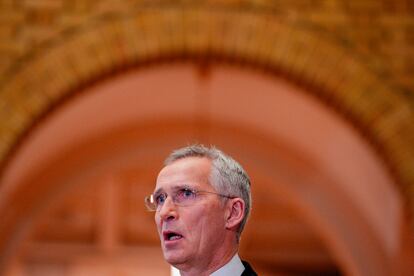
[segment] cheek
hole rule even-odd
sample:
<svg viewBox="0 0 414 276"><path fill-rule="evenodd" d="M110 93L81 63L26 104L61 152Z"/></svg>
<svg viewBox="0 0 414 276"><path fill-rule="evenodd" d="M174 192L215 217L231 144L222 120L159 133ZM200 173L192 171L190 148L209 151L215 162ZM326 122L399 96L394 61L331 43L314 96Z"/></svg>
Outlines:
<svg viewBox="0 0 414 276"><path fill-rule="evenodd" d="M196 209L192 209L192 211L181 215L180 220L181 218L181 224L185 229L186 234L188 239L192 241L197 243L202 238L203 234L203 232L208 225L208 219L205 212L203 208L198 208Z"/></svg>
<svg viewBox="0 0 414 276"><path fill-rule="evenodd" d="M161 224L159 216L155 215L154 218L158 233L160 233L161 229Z"/></svg>
<svg viewBox="0 0 414 276"><path fill-rule="evenodd" d="M198 239L204 239L211 240L211 236L216 236L223 232L225 228L225 222L224 217L223 210L219 210L216 208L204 208L199 211L201 212L193 213L191 217L191 221L187 220L188 223L186 224L189 231ZM188 227L191 225L193 227Z"/></svg>

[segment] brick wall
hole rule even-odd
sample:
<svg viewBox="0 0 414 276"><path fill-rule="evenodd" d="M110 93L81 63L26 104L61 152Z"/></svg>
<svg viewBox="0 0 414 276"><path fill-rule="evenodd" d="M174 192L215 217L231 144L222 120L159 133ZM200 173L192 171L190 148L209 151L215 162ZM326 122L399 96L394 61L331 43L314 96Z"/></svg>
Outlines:
<svg viewBox="0 0 414 276"><path fill-rule="evenodd" d="M256 12L270 13L278 18L291 24L312 30L316 36L323 36L351 52L371 70L381 78L387 80L395 85L401 93L413 100L414 74L414 2L407 0L394 1L390 0L379 1L375 0L351 1L326 0L266 1L221 1L217 0L205 1L197 1L197 5L190 1L123 1L121 6L118 1L44 0L25 0L21 1L1 0L0 5L0 76L5 76L12 74L18 64L52 41L58 39L61 34L81 25L88 24L109 13L126 13L132 9L137 9L141 7L156 6L164 7L174 5L178 2L185 6L200 6L204 5L217 9L235 9Z"/></svg>
<svg viewBox="0 0 414 276"><path fill-rule="evenodd" d="M412 1L372 0L334 1L301 0L289 1L240 0L182 1L123 1L105 0L101 1L69 0L0 0L0 115L3 119L0 124L0 160L4 160L22 136L48 108L78 86L125 64L137 64L143 60L176 53L197 55L209 52L230 57L236 60L277 68L281 73L294 75L297 82L313 83L327 91L319 94L351 120L367 135L389 163L406 192L414 196L414 174L412 167L414 160L414 127L412 123L414 116L414 5ZM184 23L180 25L169 24L178 22Z"/></svg>

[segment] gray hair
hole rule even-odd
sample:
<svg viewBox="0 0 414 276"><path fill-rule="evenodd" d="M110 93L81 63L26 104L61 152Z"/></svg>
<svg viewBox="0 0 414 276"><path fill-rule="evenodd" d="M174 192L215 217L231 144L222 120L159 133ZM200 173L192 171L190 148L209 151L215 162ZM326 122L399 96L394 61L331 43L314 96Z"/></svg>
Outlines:
<svg viewBox="0 0 414 276"><path fill-rule="evenodd" d="M204 157L210 159L212 163L212 171L210 177L210 184L220 193L225 195L238 197L244 200L245 204L244 211L245 215L237 231L237 238L239 239L242 231L248 219L251 209L251 202L250 181L249 177L240 164L232 158L213 146L207 147L197 144L175 150L168 156L164 162L165 167L166 166L178 160L190 157Z"/></svg>

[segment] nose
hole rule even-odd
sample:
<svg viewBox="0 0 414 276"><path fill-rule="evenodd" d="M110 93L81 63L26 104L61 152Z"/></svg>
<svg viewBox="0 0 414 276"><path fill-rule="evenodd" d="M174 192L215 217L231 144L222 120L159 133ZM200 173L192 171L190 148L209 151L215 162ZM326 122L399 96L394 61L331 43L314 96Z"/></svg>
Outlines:
<svg viewBox="0 0 414 276"><path fill-rule="evenodd" d="M173 220L178 218L178 214L176 206L171 198L172 197L167 197L166 201L164 203L161 207L158 213L162 221L168 221Z"/></svg>

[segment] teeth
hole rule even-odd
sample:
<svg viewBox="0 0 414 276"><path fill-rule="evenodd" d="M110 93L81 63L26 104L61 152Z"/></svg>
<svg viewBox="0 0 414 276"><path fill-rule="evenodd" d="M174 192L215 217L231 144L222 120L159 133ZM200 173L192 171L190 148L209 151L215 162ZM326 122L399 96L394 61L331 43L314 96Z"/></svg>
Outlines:
<svg viewBox="0 0 414 276"><path fill-rule="evenodd" d="M181 238L183 236L175 234L173 236L172 234L169 238L169 240L176 240Z"/></svg>

